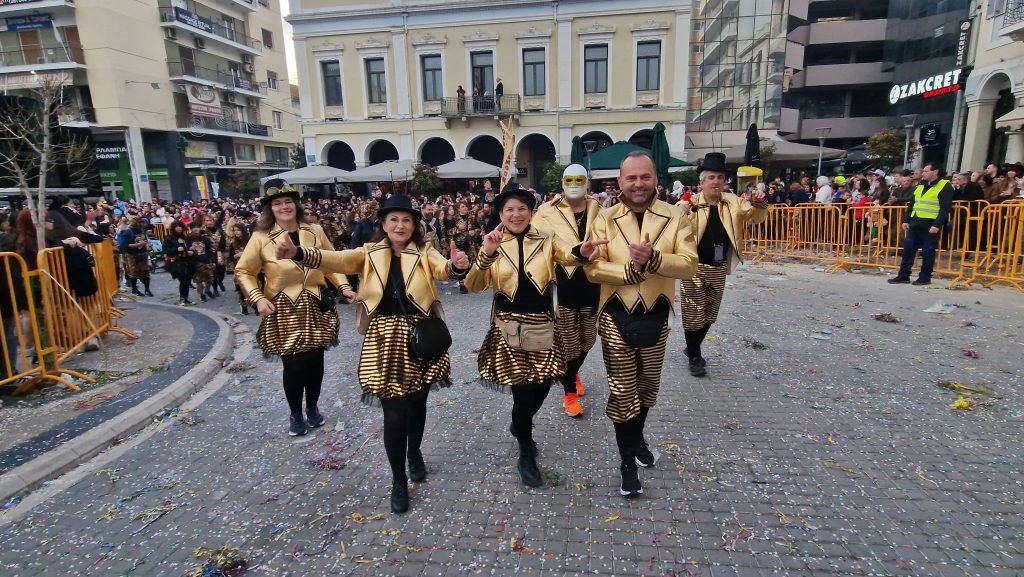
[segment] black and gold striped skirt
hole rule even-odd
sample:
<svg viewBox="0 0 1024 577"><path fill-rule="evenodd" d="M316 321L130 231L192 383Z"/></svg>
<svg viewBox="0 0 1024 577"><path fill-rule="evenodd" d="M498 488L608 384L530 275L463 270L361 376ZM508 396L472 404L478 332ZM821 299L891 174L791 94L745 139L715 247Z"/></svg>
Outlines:
<svg viewBox="0 0 1024 577"><path fill-rule="evenodd" d="M364 339L359 361L358 374L364 404L374 404L381 399L394 399L417 393L425 387L434 388L451 386L450 376L451 368L450 355L446 353L436 359L425 361L412 357L409 353L409 331L414 321L426 318L421 315L374 315L370 320Z"/></svg>
<svg viewBox="0 0 1024 577"><path fill-rule="evenodd" d="M318 297L307 290L303 290L294 302L283 292L277 294L272 301L276 308L275 312L263 318L256 336L257 342L265 356L296 354L331 346L338 341L339 319L335 308L324 312L320 310Z"/></svg>
<svg viewBox="0 0 1024 577"><path fill-rule="evenodd" d="M534 386L554 383L564 375L566 362L559 334L555 331L553 348L546 351L530 352L514 348L508 345L500 330L492 323L478 354L478 367L482 384L492 389L509 392L509 387L520 386ZM495 316L504 321L514 321L524 324L540 324L553 321L555 316L551 313L522 313L502 311L496 311Z"/></svg>

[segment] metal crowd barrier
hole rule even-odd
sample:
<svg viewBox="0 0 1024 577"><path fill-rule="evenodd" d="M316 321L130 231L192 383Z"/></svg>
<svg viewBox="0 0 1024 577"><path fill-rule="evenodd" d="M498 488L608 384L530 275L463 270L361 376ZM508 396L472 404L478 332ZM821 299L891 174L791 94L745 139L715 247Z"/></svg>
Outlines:
<svg viewBox="0 0 1024 577"><path fill-rule="evenodd" d="M753 261L775 258L794 258L827 263L829 273L856 266L898 270L902 256L904 235L901 225L906 206L800 204L796 206L771 205L766 221L748 230L743 252ZM1011 202L995 205L978 202L955 202L947 225L940 233L934 275L952 277L951 283L981 283L987 287L1000 281L1024 291L1024 257L1021 252L1024 233L1024 202Z"/></svg>

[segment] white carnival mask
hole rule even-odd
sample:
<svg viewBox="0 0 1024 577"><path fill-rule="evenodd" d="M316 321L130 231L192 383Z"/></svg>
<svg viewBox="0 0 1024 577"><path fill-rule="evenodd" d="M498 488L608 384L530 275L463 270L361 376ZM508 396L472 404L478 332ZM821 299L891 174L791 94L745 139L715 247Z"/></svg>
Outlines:
<svg viewBox="0 0 1024 577"><path fill-rule="evenodd" d="M578 164L572 164L567 167L563 173L562 182L562 190L566 197L574 200L582 198L587 194L589 180L586 169L582 166Z"/></svg>

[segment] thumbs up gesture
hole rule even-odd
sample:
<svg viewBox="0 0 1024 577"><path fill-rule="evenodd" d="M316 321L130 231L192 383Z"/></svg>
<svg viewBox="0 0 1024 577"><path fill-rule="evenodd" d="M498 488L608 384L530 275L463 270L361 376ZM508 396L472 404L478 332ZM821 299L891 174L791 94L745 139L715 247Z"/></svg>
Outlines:
<svg viewBox="0 0 1024 577"><path fill-rule="evenodd" d="M629 243L630 255L634 270L641 271L645 268L653 253L653 247L649 237L649 232L644 237L644 241L639 244Z"/></svg>
<svg viewBox="0 0 1024 577"><path fill-rule="evenodd" d="M580 252L587 260L592 261L596 259L600 254L600 246L608 244L609 240L595 240L591 239L583 242L580 247Z"/></svg>
<svg viewBox="0 0 1024 577"><path fill-rule="evenodd" d="M279 260L287 260L293 258L297 253L297 249L291 239L290 235L286 232L281 235L276 243L275 250L275 257Z"/></svg>
<svg viewBox="0 0 1024 577"><path fill-rule="evenodd" d="M469 258L464 252L458 249L454 240L450 241L450 250L449 254L451 255L450 260L453 266L461 271L467 270L470 266Z"/></svg>

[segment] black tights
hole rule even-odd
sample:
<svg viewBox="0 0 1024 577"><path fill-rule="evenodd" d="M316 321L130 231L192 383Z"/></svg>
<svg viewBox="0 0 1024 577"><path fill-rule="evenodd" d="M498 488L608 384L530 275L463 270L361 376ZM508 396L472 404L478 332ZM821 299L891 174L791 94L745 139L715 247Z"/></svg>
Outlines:
<svg viewBox="0 0 1024 577"><path fill-rule="evenodd" d="M191 282L191 272L187 273L183 273L178 277L179 289L179 295L182 300L187 300L189 295L190 288Z"/></svg>
<svg viewBox="0 0 1024 577"><path fill-rule="evenodd" d="M687 351L690 358L698 358L702 357L701 346L711 326L710 324L706 324L701 330L684 330L685 339L687 344Z"/></svg>
<svg viewBox="0 0 1024 577"><path fill-rule="evenodd" d="M381 399L384 420L383 433L383 440L394 482L407 483L406 466L405 462L407 455L419 454L424 433L429 387L425 387L419 391L397 399Z"/></svg>
<svg viewBox="0 0 1024 577"><path fill-rule="evenodd" d="M322 348L292 355L282 355L283 371L283 385L290 412L295 413L302 411L302 398L305 391L307 410L316 406L320 395L324 371L324 350Z"/></svg>
<svg viewBox="0 0 1024 577"><path fill-rule="evenodd" d="M635 452L635 448L645 441L643 435L647 416L649 411L649 407L641 407L639 414L631 419L621 423L613 423L615 433L616 441L623 463L628 463L632 466L634 462Z"/></svg>
<svg viewBox="0 0 1024 577"><path fill-rule="evenodd" d="M550 390L550 383L538 386L512 386L513 401L512 414L512 430L520 444L520 448L532 447L533 443L532 431L533 427L533 418L542 406Z"/></svg>
<svg viewBox="0 0 1024 577"><path fill-rule="evenodd" d="M567 363L567 367L562 379L565 394L576 393L576 380L578 373L584 362L589 351L582 351L579 357Z"/></svg>
<svg viewBox="0 0 1024 577"><path fill-rule="evenodd" d="M212 284L214 288L219 288L222 292L227 290L224 286L224 280L226 276L226 265L215 265L214 274L214 279Z"/></svg>
<svg viewBox="0 0 1024 577"><path fill-rule="evenodd" d="M146 291L150 291L150 277L139 279L129 277L125 277L133 291L134 290L137 290L137 281L141 280Z"/></svg>

